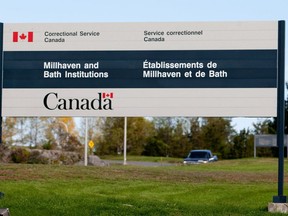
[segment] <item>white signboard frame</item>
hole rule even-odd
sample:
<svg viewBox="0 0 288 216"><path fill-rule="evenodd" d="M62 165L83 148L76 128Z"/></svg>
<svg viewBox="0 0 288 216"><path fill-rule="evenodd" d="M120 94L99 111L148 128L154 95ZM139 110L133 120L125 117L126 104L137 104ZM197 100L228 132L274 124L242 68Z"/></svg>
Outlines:
<svg viewBox="0 0 288 216"><path fill-rule="evenodd" d="M174 116L231 117L235 116L250 117L269 117L277 115L277 59L278 37L278 21L269 22L190 22L168 23L62 23L3 24L3 65L2 116L11 116L146 116Z"/></svg>

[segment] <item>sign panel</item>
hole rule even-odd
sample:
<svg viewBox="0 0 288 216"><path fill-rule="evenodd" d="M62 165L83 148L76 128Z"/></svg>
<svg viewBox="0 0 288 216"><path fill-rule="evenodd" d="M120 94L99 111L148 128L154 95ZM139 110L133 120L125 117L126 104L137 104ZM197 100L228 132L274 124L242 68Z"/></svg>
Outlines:
<svg viewBox="0 0 288 216"><path fill-rule="evenodd" d="M254 146L257 147L277 147L277 136L275 135L255 135L254 138ZM287 140L288 142L287 136L286 134L284 137L284 146L287 146Z"/></svg>
<svg viewBox="0 0 288 216"><path fill-rule="evenodd" d="M94 148L94 143L91 139L88 144L91 149Z"/></svg>
<svg viewBox="0 0 288 216"><path fill-rule="evenodd" d="M3 116L204 116L220 116L224 117L243 116L276 116L277 96L277 59L278 37L278 22L236 22L194 23L185 22L181 23L105 23L49 24L4 24L3 104L2 108Z"/></svg>

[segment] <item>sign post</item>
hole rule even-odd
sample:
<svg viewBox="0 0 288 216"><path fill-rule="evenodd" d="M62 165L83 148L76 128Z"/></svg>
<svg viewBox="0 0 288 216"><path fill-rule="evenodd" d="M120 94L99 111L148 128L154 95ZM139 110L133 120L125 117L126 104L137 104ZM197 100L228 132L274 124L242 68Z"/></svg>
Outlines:
<svg viewBox="0 0 288 216"><path fill-rule="evenodd" d="M0 145L2 145L2 82L3 66L3 23L0 23L0 72L1 70L0 79ZM0 200L4 195L4 193L2 192L0 192Z"/></svg>
<svg viewBox="0 0 288 216"><path fill-rule="evenodd" d="M85 137L84 152L84 166L87 166L88 164L88 119L86 116L85 121Z"/></svg>
<svg viewBox="0 0 288 216"><path fill-rule="evenodd" d="M124 145L123 150L124 154L123 165L127 165L127 117L124 117L124 142L123 147Z"/></svg>
<svg viewBox="0 0 288 216"><path fill-rule="evenodd" d="M278 26L278 32L279 30L278 37L279 38L278 45L278 83L277 90L278 88L277 117L277 143L279 155L278 156L278 195L273 197L273 203L286 203L287 199L283 192L284 190L284 139L285 117L285 93L284 95L285 89L285 21L279 21Z"/></svg>
<svg viewBox="0 0 288 216"><path fill-rule="evenodd" d="M0 146L2 143L2 85L3 81L2 83L3 71L3 23L0 23L0 72L1 70L0 79Z"/></svg>

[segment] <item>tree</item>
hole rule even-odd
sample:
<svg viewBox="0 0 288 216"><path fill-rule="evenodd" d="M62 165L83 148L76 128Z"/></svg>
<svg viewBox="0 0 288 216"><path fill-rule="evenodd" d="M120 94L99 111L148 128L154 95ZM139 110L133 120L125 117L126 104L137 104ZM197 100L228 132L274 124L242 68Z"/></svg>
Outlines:
<svg viewBox="0 0 288 216"><path fill-rule="evenodd" d="M187 155L187 154L191 149L189 142L189 130L187 130L186 124L188 120L185 118L179 118L176 120L176 124L173 129L172 138L170 145L170 153L169 155L173 157L183 157Z"/></svg>
<svg viewBox="0 0 288 216"><path fill-rule="evenodd" d="M12 145L14 143L14 139L13 138L17 133L15 126L16 124L16 118L9 117L5 117L3 118L2 127L2 144L7 145Z"/></svg>
<svg viewBox="0 0 288 216"><path fill-rule="evenodd" d="M3 134L2 138L4 143L11 145L13 144L20 145L29 145L30 147L34 147L38 146L43 142L44 138L44 126L45 118L40 118L36 117L32 118L28 118L20 117L22 118L5 117L7 118L3 118L3 131L2 129Z"/></svg>
<svg viewBox="0 0 288 216"><path fill-rule="evenodd" d="M44 141L44 123L46 118L32 117L34 118L27 118L27 125L29 129L27 136L27 141L29 145L29 146L34 147L40 146Z"/></svg>
<svg viewBox="0 0 288 216"><path fill-rule="evenodd" d="M147 140L155 134L153 123L142 117L132 117L127 119L127 153L134 155L140 155L143 153L145 145L147 144Z"/></svg>
<svg viewBox="0 0 288 216"><path fill-rule="evenodd" d="M17 137L16 135L15 138L14 144L19 145L26 145L27 143L27 133L28 135L27 127L28 129L27 124L28 121L26 120L29 118L22 117L18 117L17 119L16 117L16 125L15 125L17 133Z"/></svg>
<svg viewBox="0 0 288 216"><path fill-rule="evenodd" d="M45 120L45 137L47 141L47 143L51 143L51 145L55 145L58 149L69 150L73 149L77 149L79 147L75 147L81 143L75 138L79 135L77 135L77 131L75 129L75 123L73 118L71 117L65 117L57 118L51 117L46 119Z"/></svg>
<svg viewBox="0 0 288 216"><path fill-rule="evenodd" d="M113 118L109 117L111 118L106 118L102 125L101 130L102 134L98 149L100 154L122 154L123 150L124 140L124 118ZM127 118L127 153L135 155L141 155L144 150L148 137L153 136L153 126L151 122L146 119L142 117Z"/></svg>
<svg viewBox="0 0 288 216"><path fill-rule="evenodd" d="M259 121L257 123L253 123L254 131L253 129L254 134L268 134L273 131L270 130L272 129L269 129L271 123L269 119L265 119L267 120L261 121L263 122Z"/></svg>
<svg viewBox="0 0 288 216"><path fill-rule="evenodd" d="M190 150L195 149L203 149L204 144L202 139L201 134L202 130L200 124L200 120L197 116L197 118L191 118L190 121L190 132L189 136Z"/></svg>
<svg viewBox="0 0 288 216"><path fill-rule="evenodd" d="M254 146L254 137L250 132L249 130L243 129L238 134L234 136L232 146L230 150L229 158L240 158L249 157L253 156Z"/></svg>
<svg viewBox="0 0 288 216"><path fill-rule="evenodd" d="M167 147L165 143L161 140L157 139L154 137L150 137L149 139L148 137L147 144L145 146L144 151L143 149L142 155L149 156L166 156L166 151Z"/></svg>
<svg viewBox="0 0 288 216"><path fill-rule="evenodd" d="M189 142L189 134L190 128L189 130L190 124L189 119L182 117L160 117L158 118L153 118L153 122L155 129L155 134L152 140L150 138L147 144L147 148L145 148L145 155L151 155L148 150L151 150L155 149L155 144L159 144L158 150L153 152L160 152L158 156L162 156L163 152L165 152L165 156L184 157L191 148L191 144Z"/></svg>
<svg viewBox="0 0 288 216"><path fill-rule="evenodd" d="M102 137L99 143L98 151L100 155L109 154L120 154L123 152L123 148L124 130L123 131L124 125L124 118L116 117L107 117L101 128L102 133Z"/></svg>
<svg viewBox="0 0 288 216"><path fill-rule="evenodd" d="M217 153L219 157L226 157L226 155L228 155L230 140L231 142L231 135L235 133L231 125L231 121L232 120L218 117L216 118L206 118L206 123L202 127L202 129L201 136L204 144L203 148L206 148L211 150L215 153Z"/></svg>
<svg viewBox="0 0 288 216"><path fill-rule="evenodd" d="M170 155L171 139L172 141L174 122L175 122L175 118L169 117L161 117L157 118L153 118L153 123L155 128L156 134L154 138L163 142L164 145L161 146L165 147L165 155L168 156Z"/></svg>

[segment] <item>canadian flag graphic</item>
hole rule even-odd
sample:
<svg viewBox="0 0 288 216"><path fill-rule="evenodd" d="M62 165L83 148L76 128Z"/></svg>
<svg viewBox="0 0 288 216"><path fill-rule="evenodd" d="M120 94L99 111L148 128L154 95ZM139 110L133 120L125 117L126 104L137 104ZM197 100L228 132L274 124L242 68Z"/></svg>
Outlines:
<svg viewBox="0 0 288 216"><path fill-rule="evenodd" d="M102 97L105 98L113 98L113 93L102 93Z"/></svg>
<svg viewBox="0 0 288 216"><path fill-rule="evenodd" d="M26 35L25 33L13 32L13 42L25 41L28 42L33 42L33 32L28 32Z"/></svg>

